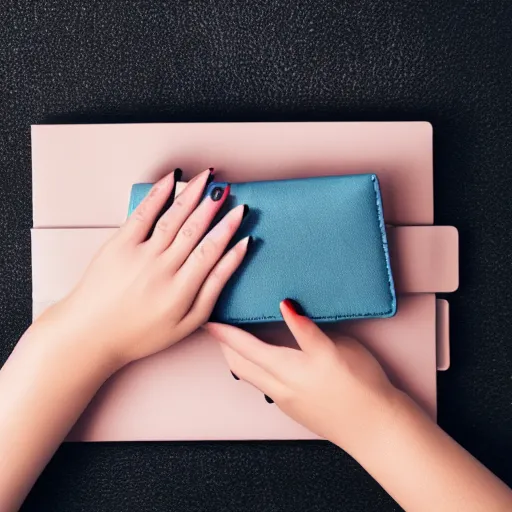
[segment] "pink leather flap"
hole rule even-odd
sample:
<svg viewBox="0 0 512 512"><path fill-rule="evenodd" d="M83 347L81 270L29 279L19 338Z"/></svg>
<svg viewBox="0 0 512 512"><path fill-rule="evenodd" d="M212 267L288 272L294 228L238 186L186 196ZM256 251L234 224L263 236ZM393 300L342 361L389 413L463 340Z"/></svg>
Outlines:
<svg viewBox="0 0 512 512"><path fill-rule="evenodd" d="M450 368L450 354L449 331L449 302L443 299L436 299L436 349L437 370L444 371Z"/></svg>
<svg viewBox="0 0 512 512"><path fill-rule="evenodd" d="M449 226L406 226L402 227L392 227L387 229L391 260L397 293L401 294L410 293L447 293L455 291L458 287L459 280L458 257L458 232L456 228Z"/></svg>
<svg viewBox="0 0 512 512"><path fill-rule="evenodd" d="M174 167L181 167L188 180L196 173L211 166L216 167L221 180L235 182L375 172L381 184L386 222L396 225L433 224L432 126L425 122L298 122L294 123L196 123L84 125L38 125L32 127L33 181L33 226L37 228L117 226L124 219L132 183L155 181Z"/></svg>

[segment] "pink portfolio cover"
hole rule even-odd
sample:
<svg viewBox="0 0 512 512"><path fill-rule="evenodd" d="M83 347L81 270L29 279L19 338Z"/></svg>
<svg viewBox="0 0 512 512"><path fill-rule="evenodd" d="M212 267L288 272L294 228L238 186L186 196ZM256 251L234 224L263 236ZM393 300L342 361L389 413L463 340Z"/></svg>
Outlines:
<svg viewBox="0 0 512 512"><path fill-rule="evenodd" d="M139 182L152 182L175 167L182 167L187 179L207 167L215 166L222 181L245 181L370 172L378 173L381 183L393 265L399 296L399 314L393 319L338 323L328 328L333 338L346 331L356 336L372 350L398 385L410 393L433 417L436 411L436 378L437 358L444 369L449 365L448 304L435 298L434 292L453 291L458 285L457 231L451 227L433 227L432 128L428 123L334 123L173 124L36 126L32 127L34 228L32 234L33 295L34 317L67 293L75 283L90 258L112 230L125 220L131 184ZM170 349L126 367L105 384L71 432L69 440L105 441L116 440L204 440L315 439L314 435L282 414L275 405L268 405L259 391L233 379L215 341L201 331ZM282 324L255 326L252 331L272 342L291 343L291 338Z"/></svg>

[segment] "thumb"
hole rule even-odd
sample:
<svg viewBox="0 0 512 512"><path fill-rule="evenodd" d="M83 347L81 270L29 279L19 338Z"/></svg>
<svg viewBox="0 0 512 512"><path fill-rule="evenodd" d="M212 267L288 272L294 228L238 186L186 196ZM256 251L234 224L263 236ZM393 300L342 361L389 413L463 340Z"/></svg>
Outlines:
<svg viewBox="0 0 512 512"><path fill-rule="evenodd" d="M307 353L314 353L327 348L335 346L330 339L315 323L302 313L300 306L290 299L285 299L280 304L280 309L284 319L288 327L302 350Z"/></svg>

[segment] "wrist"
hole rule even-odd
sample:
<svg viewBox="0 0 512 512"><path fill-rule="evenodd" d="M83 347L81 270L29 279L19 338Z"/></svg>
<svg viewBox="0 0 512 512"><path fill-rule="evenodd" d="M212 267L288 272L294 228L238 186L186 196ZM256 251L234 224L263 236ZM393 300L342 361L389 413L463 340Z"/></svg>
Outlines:
<svg viewBox="0 0 512 512"><path fill-rule="evenodd" d="M410 413L412 402L407 395L392 385L369 404L364 414L359 415L360 420L350 429L349 436L344 428L334 440L335 444L344 450L362 464L367 458L377 457L382 446L386 445L390 432L399 428L404 418Z"/></svg>
<svg viewBox="0 0 512 512"><path fill-rule="evenodd" d="M107 378L123 366L124 362L108 349L108 344L104 342L100 332L96 331L95 327L89 323L80 321L81 315L76 315L66 298L47 310L36 320L27 333L32 337L37 337L37 343L43 343L48 351L56 355L62 353L72 360L76 359L90 362L95 365L99 371L103 371Z"/></svg>

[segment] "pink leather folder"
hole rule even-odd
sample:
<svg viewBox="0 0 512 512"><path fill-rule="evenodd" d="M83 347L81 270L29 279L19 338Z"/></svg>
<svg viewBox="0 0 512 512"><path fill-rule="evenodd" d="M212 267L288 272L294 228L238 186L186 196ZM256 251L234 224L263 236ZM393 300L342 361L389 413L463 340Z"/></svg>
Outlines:
<svg viewBox="0 0 512 512"><path fill-rule="evenodd" d="M434 418L436 413L436 370L449 366L448 302L436 300L434 293L454 291L458 284L458 242L455 228L433 226L432 129L428 123L333 123L170 124L33 126L32 130L34 227L32 231L33 317L71 290L93 254L125 218L132 183L151 182L175 167L184 169L186 180L207 167L216 166L223 181L244 181L369 172L379 174L399 300L396 318L347 322L328 327L332 336L352 332L375 353L395 382L413 396ZM123 440L213 440L312 439L316 436L282 414L276 406L267 404L259 390L233 379L215 341L200 331L172 348L126 367L105 384L71 432L69 440L100 441ZM293 343L283 324L255 326L252 331L263 338L276 343Z"/></svg>

